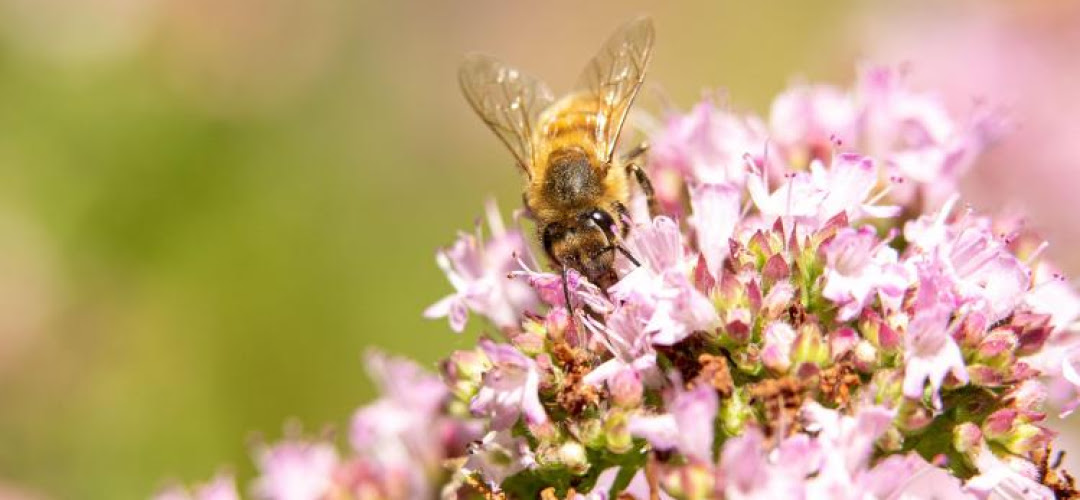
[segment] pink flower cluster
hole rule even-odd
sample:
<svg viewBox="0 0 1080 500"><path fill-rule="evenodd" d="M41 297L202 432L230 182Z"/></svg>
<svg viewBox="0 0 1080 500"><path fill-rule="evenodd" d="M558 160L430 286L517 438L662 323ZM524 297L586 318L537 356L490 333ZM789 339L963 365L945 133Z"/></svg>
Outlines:
<svg viewBox="0 0 1080 500"><path fill-rule="evenodd" d="M897 71L875 68L863 71L852 91L826 86L798 86L777 97L768 121L721 110L707 100L652 133L649 169L668 215L652 218L639 214L624 244L636 261L618 257L619 282L604 291L573 272L567 279L572 304L565 303L561 276L540 270L521 230L506 228L493 209L489 209L490 236L465 235L437 258L456 291L424 314L449 318L451 328L460 332L469 313L489 319L490 327L475 349L454 352L443 362L438 378L407 362L373 354L368 362L384 396L355 415L346 455L326 442L295 437L255 450L260 473L250 493L265 499L382 498L706 499L711 498L1049 498L1078 495L1071 476L1054 465L1053 433L1042 425L1052 404L1067 413L1078 404L1080 342L1071 327L1080 315L1080 298L1041 254L1046 244L1013 220L993 220L959 204L955 183L1001 128L1001 120L978 109L960 118L929 94L908 88ZM172 498L234 498L237 489L223 478L192 493L174 489Z"/></svg>

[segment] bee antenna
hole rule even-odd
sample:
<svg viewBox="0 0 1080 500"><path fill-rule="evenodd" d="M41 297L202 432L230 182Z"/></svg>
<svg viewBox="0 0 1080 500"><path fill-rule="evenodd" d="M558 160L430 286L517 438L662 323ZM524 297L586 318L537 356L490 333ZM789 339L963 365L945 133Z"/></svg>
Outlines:
<svg viewBox="0 0 1080 500"><path fill-rule="evenodd" d="M641 263L623 246L620 244L614 244L615 248L621 253L637 267L641 267Z"/></svg>

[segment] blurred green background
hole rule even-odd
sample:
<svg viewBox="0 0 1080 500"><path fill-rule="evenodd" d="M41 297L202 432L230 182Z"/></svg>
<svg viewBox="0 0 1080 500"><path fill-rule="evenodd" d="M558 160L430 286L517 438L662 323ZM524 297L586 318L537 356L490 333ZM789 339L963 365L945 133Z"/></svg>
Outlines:
<svg viewBox="0 0 1080 500"><path fill-rule="evenodd" d="M353 410L372 395L359 358L369 345L412 356L431 366L451 348L468 345L479 329L458 337L441 321L424 321L419 313L451 289L434 263L434 251L474 224L486 196L495 195L506 213L519 201L519 179L505 151L468 109L457 88L455 68L463 52L483 49L546 79L557 89L567 89L585 61L614 27L640 12L654 15L658 40L644 109L660 110L659 94L686 108L707 88L725 89L735 108L759 111L796 76L847 83L860 50L848 27L856 2L546 2L527 5L496 1L234 0L0 0L0 496L23 494L35 498L142 498L169 479L198 480L227 465L250 478L247 440L254 432L276 439L285 421L295 417L314 433L327 423L342 427Z"/></svg>

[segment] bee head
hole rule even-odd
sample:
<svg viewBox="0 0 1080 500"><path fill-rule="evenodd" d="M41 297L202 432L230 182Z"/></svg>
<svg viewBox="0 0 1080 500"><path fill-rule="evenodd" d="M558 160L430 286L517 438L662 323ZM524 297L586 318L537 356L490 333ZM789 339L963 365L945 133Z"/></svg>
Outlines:
<svg viewBox="0 0 1080 500"><path fill-rule="evenodd" d="M571 218L546 224L541 231L541 241L548 256L556 263L579 271L593 283L605 290L618 280L614 267L615 251L617 247L615 234L618 229L612 215L603 209L595 208L583 212Z"/></svg>

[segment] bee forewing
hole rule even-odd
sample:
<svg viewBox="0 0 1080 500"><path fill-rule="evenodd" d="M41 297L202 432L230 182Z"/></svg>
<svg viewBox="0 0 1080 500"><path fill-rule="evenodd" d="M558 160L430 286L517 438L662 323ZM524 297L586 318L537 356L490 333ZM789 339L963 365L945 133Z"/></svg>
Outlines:
<svg viewBox="0 0 1080 500"><path fill-rule="evenodd" d="M616 145L617 139L631 105L643 82L654 39L654 30L651 17L640 17L621 26L605 43L597 54L587 65L578 82L578 89L593 96L598 104L600 114L595 132L599 158L610 163Z"/></svg>
<svg viewBox="0 0 1080 500"><path fill-rule="evenodd" d="M534 147L533 131L539 113L554 101L551 92L544 83L513 68L492 57L480 54L470 54L462 63L459 70L459 81L466 99L481 118L510 150L521 168L531 178Z"/></svg>

